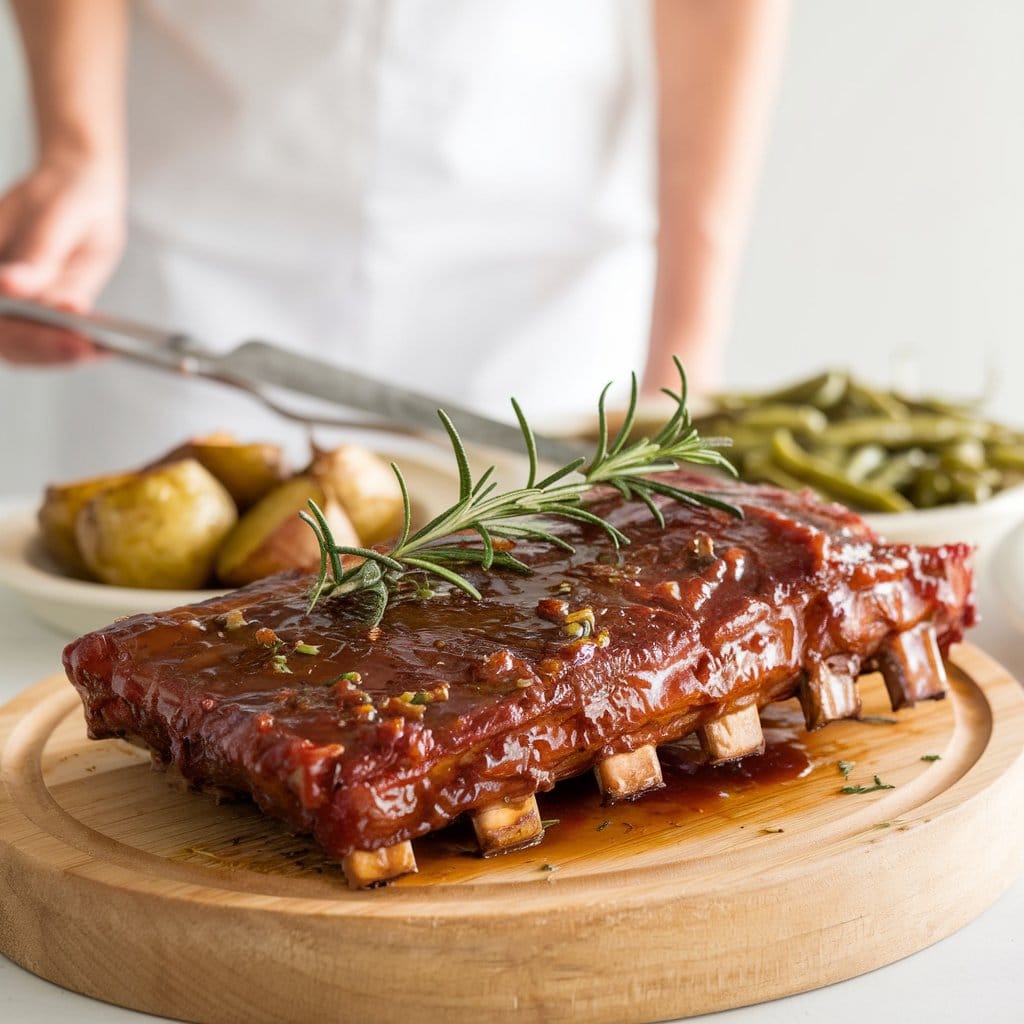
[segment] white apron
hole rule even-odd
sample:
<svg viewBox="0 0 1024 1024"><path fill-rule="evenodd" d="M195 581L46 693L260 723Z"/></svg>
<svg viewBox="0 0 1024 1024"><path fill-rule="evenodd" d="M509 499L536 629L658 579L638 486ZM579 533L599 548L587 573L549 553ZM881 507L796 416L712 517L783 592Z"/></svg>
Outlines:
<svg viewBox="0 0 1024 1024"><path fill-rule="evenodd" d="M604 382L643 368L653 274L651 53L648 10L636 0L364 0L142 0L135 2L130 73L130 239L124 261L99 305L111 311L188 330L219 350L254 335L508 418L513 393L538 423L591 408ZM116 467L144 459L196 432L226 427L248 437L295 438L295 430L231 392L108 361L68 374L57 414L66 445L58 476Z"/></svg>

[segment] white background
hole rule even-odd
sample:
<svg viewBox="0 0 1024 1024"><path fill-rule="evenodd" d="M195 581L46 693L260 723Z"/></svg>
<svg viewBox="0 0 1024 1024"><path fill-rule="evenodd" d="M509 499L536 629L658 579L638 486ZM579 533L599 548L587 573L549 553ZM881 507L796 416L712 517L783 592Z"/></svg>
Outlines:
<svg viewBox="0 0 1024 1024"><path fill-rule="evenodd" d="M1024 5L1016 0L860 0L796 0L784 76L728 345L727 384L766 386L827 364L843 365L886 384L905 353L915 354L925 386L969 394L984 387L986 365L997 371L993 410L1006 420L1023 421L1016 395L1024 366L1024 204L1019 197L1024 179ZM50 372L1 369L0 374L0 493L33 492L46 478L54 418L48 400ZM9 180L28 160L24 93L9 18L0 13L0 181Z"/></svg>

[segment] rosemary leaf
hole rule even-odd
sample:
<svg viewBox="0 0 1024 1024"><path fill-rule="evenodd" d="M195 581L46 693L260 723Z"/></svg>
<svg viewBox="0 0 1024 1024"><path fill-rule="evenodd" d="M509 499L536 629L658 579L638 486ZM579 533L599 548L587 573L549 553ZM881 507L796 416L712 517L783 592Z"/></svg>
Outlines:
<svg viewBox="0 0 1024 1024"><path fill-rule="evenodd" d="M596 485L611 485L627 500L641 501L659 525L665 526L664 514L654 498L664 498L690 505L702 505L740 517L740 511L718 497L677 487L656 477L685 463L712 466L735 472L718 448L729 443L725 438L703 439L692 425L687 407L687 382L679 359L680 392L665 391L677 405L666 424L651 438L632 439L640 394L635 374L632 378L629 403L622 426L610 442L605 404L608 388L603 389L598 402L598 440L592 459L576 458L538 481L538 458L534 433L516 400L511 401L520 427L529 464L526 486L499 492L490 467L474 481L467 451L452 419L440 409L438 414L451 446L459 477L459 500L413 532L410 496L401 470L392 464L403 498L403 523L400 535L388 551L336 543L324 514L313 501L301 516L313 531L321 551L319 570L309 596L310 610L322 599L365 593L371 625L379 623L401 578L411 570L439 577L478 600L481 595L476 586L453 567L464 564L529 573L530 567L494 543L494 538L534 540L573 552L573 545L549 530L539 515L589 525L602 530L615 550L629 543L627 535L585 505L589 493ZM466 533L476 533L479 543L462 542ZM347 570L342 567L345 556L355 561Z"/></svg>

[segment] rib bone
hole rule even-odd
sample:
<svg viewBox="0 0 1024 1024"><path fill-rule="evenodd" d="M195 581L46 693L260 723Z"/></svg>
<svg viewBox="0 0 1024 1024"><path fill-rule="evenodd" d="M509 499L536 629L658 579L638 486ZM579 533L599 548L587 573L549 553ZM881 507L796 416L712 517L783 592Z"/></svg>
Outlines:
<svg viewBox="0 0 1024 1024"><path fill-rule="evenodd" d="M877 664L884 678L893 710L914 705L918 700L937 699L945 696L947 677L934 630L930 624L923 624L900 633L886 641L877 655Z"/></svg>
<svg viewBox="0 0 1024 1024"><path fill-rule="evenodd" d="M343 858L342 865L349 887L353 889L369 888L385 884L406 874L416 873L417 867L412 845L409 841L402 841L391 846L372 850L354 851Z"/></svg>
<svg viewBox="0 0 1024 1024"><path fill-rule="evenodd" d="M662 770L654 745L645 745L633 751L610 755L595 764L595 774L605 802L610 803L635 798L649 791L663 787Z"/></svg>
<svg viewBox="0 0 1024 1024"><path fill-rule="evenodd" d="M857 677L861 665L856 659L836 656L816 663L807 670L798 695L808 730L816 730L833 721L858 717L861 710L861 702L857 686Z"/></svg>
<svg viewBox="0 0 1024 1024"><path fill-rule="evenodd" d="M536 798L531 795L522 800L513 802L500 802L479 810L472 815L473 825L482 856L487 857L528 847L540 842L544 834Z"/></svg>
<svg viewBox="0 0 1024 1024"><path fill-rule="evenodd" d="M699 741L710 764L722 764L752 754L762 754L766 746L756 703L751 705L708 723L698 730Z"/></svg>

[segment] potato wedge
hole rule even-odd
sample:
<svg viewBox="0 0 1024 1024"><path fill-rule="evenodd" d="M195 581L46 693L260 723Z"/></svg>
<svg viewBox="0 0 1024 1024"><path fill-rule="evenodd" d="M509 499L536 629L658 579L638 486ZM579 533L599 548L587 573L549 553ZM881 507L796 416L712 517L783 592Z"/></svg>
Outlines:
<svg viewBox="0 0 1024 1024"><path fill-rule="evenodd" d="M280 446L264 442L242 443L229 433L218 433L192 439L161 458L155 465L165 464L187 458L192 458L198 461L224 485L241 511L247 510L261 498L283 482L286 477L283 454Z"/></svg>
<svg viewBox="0 0 1024 1024"><path fill-rule="evenodd" d="M143 471L112 487L103 490L84 505L77 518L75 536L84 561L97 578L113 585L159 589L195 589L209 582L217 550L237 520L236 506L224 486L196 460L189 459Z"/></svg>
<svg viewBox="0 0 1024 1024"><path fill-rule="evenodd" d="M332 450L316 452L309 471L333 499L337 501L348 515L362 544L368 546L391 537L400 530L403 518L403 504L401 491L391 466L378 455L363 447L346 444Z"/></svg>
<svg viewBox="0 0 1024 1024"><path fill-rule="evenodd" d="M269 493L242 517L224 542L216 562L217 577L228 586L240 586L284 570L293 569L316 571L320 562L320 550L314 531L299 518L299 512L306 510L310 498L324 511L338 544L360 544L359 538L349 518L314 477L308 474L293 478Z"/></svg>
<svg viewBox="0 0 1024 1024"><path fill-rule="evenodd" d="M100 493L126 481L133 475L120 473L100 476L68 483L51 485L46 488L43 502L37 514L41 535L47 550L64 570L75 575L92 579L93 575L83 559L75 535L75 523L80 512L86 503Z"/></svg>

